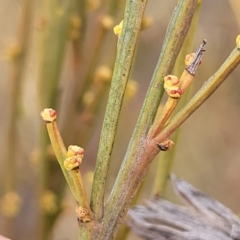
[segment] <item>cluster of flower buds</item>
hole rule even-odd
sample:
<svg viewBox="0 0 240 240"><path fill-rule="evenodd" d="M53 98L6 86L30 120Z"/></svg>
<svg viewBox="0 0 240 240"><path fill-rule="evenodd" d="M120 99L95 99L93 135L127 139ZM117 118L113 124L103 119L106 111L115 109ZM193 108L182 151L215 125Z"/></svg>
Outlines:
<svg viewBox="0 0 240 240"><path fill-rule="evenodd" d="M80 206L75 209L75 210L78 220L82 222L89 222L91 219L89 215L89 213L88 209L84 208L81 206Z"/></svg>
<svg viewBox="0 0 240 240"><path fill-rule="evenodd" d="M43 120L47 123L49 123L55 121L57 117L57 114L55 110L50 108L46 108L40 113L42 114L40 114Z"/></svg>
<svg viewBox="0 0 240 240"><path fill-rule="evenodd" d="M121 35L123 24L123 19L119 24L115 26L113 30L115 35L117 35L119 37Z"/></svg>
<svg viewBox="0 0 240 240"><path fill-rule="evenodd" d="M168 75L164 77L164 88L168 95L173 98L177 98L181 97L182 93L182 91L180 87L180 82L178 78L179 77L177 77L173 75Z"/></svg>
<svg viewBox="0 0 240 240"><path fill-rule="evenodd" d="M70 145L68 148L67 154L67 158L65 159L64 164L65 169L69 171L77 168L81 165L84 155L84 149L78 146L74 145Z"/></svg>
<svg viewBox="0 0 240 240"><path fill-rule="evenodd" d="M208 40L204 39L203 40L203 41L196 52L197 53L193 53L186 55L185 62L186 67L183 72L179 80L177 76L172 75L168 75L164 77L164 87L169 97L176 98L180 98L181 96L185 91L191 83L194 78L197 69L199 64L201 64L202 54L203 56L204 50L205 52L204 47Z"/></svg>

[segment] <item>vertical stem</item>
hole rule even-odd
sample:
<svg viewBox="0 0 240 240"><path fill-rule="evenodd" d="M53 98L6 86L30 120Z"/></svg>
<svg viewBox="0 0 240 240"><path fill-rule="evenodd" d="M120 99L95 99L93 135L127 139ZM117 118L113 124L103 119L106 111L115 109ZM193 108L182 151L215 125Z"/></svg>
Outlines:
<svg viewBox="0 0 240 240"><path fill-rule="evenodd" d="M157 109L163 93L162 88L162 76L170 73L188 30L197 2L198 1L186 0L182 0L178 5L175 10L168 28L162 51L152 79L144 104L125 157L119 173L110 196L110 198L105 210L103 221L103 225L99 232L98 239L112 239L115 235L118 227L130 206L132 200L141 182L145 175L151 161L154 158L158 151L153 143L147 139L147 133L154 120Z"/></svg>
<svg viewBox="0 0 240 240"><path fill-rule="evenodd" d="M102 218L104 202L104 195L106 183L110 160L114 142L119 117L124 95L124 93L131 67L134 53L136 46L137 39L140 29L142 18L146 3L146 0L136 0L138 1L128 0L126 4L124 19L124 23L122 33L118 41L118 48L117 55L109 97L101 134L99 149L97 157L96 167L94 177L91 200L91 206L97 220Z"/></svg>
<svg viewBox="0 0 240 240"><path fill-rule="evenodd" d="M177 149L177 144L180 134L181 128L178 128L174 134L172 139L175 144L173 149L169 151L158 154L157 161L158 166L156 171L153 189L153 193L159 195L164 196L165 191L169 179L169 175L173 165ZM174 67L174 73L176 76L180 76L183 70L184 66L184 61L187 54L191 53L192 49L192 45L194 37L198 22L200 11L202 5L202 1L198 1L198 4L193 17L188 33L186 37L182 48L179 54ZM181 98L181 100L175 110L175 112L182 108L187 102L189 98L189 92L192 88L191 86Z"/></svg>
<svg viewBox="0 0 240 240"><path fill-rule="evenodd" d="M19 115L19 110L21 107L21 92L28 49L29 40L31 24L32 12L32 0L23 0L22 5L19 28L16 42L16 46L17 52L14 53L14 49L11 49L12 53L10 76L10 88L10 100L8 114L9 112L8 121L8 125L6 143L6 154L5 158L6 166L6 172L2 181L4 184L4 189L5 193L12 191L16 191L16 181L17 177L16 164L16 154L18 150L17 141L18 136L17 131L17 123ZM14 230L11 225L12 224L11 219L5 219L5 223L6 235L16 237L12 234L14 234Z"/></svg>

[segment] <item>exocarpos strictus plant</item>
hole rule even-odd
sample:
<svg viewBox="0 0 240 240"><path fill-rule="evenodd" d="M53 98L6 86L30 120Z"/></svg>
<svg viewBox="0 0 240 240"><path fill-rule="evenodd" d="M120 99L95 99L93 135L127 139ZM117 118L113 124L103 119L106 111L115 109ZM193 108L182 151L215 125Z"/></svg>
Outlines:
<svg viewBox="0 0 240 240"><path fill-rule="evenodd" d="M207 35L197 39L199 46L192 54L192 44L198 21L202 0L179 0L170 19L160 53L141 110L115 181L109 192L107 188L107 178L111 176L110 163L114 163L113 149L116 145L116 137L124 96L134 94L137 85L130 76L140 31L152 22L144 16L147 0L110 0L106 1L86 0L63 1L49 0L42 2L37 22L39 45L38 66L37 71L39 102L42 119L46 122L47 132L42 122L39 131L40 135L39 146L32 156L38 159L39 187L37 192L38 204L38 213L36 223L36 239L52 239L52 230L64 209L65 186L68 186L76 205L75 211L76 225L78 224L78 240L94 240L127 239L129 230L122 225L131 206L136 203L148 182L148 173L154 159L159 162L151 171L153 181L151 193L158 197L164 197L174 158L179 128L215 91L240 63L240 35L238 35L232 51L215 73L207 79L197 92L193 96L189 91L199 68L205 69L209 65L204 62L203 56L207 47ZM23 0L23 8L16 45L11 48L8 55L11 63L11 93L6 145L11 147L7 148L6 157L7 161L6 168L10 174L3 176L3 188L0 205L6 225L6 236L15 239L13 219L24 206L24 200L17 194L16 171L16 152L11 150L17 146L17 123L19 112L23 70L26 63L27 49L31 27L32 0ZM88 196L88 188L84 181L84 170L81 165L87 152L86 148L108 91L109 94L100 136L93 179L91 183L91 197ZM59 82L65 57L69 60L71 80ZM116 45L109 36L109 32L113 29L117 39ZM96 11L96 23L92 19L92 10ZM157 158L167 151L164 161ZM94 32L89 39L88 30L92 28ZM70 56L65 56L68 49Z"/></svg>
<svg viewBox="0 0 240 240"><path fill-rule="evenodd" d="M237 37L236 46L222 65L206 82L203 86L173 118L169 119L178 102L194 78L204 52L204 46L208 42L204 39L195 53L187 56L185 62L186 66L183 70L181 76L170 75L179 52L189 29L198 1L190 1L184 0L180 1L175 9L168 27L159 60L156 67L137 123L121 167L109 197L105 200L105 188L119 116L136 46L136 44L141 26L142 18L147 1L134 1L128 0L126 4L123 21L115 30L118 34L117 53L106 111L102 128L90 201L87 199L80 172L83 155L83 148L70 146L67 151L59 132L56 121L56 111L52 109L44 109L40 115L46 123L52 145L59 163L76 202L76 214L79 225L79 239L114 239L121 224L143 180L152 161L160 151L167 151L174 145L170 138L172 133L205 101L240 63L239 37ZM164 89L168 95L167 99L157 114Z"/></svg>

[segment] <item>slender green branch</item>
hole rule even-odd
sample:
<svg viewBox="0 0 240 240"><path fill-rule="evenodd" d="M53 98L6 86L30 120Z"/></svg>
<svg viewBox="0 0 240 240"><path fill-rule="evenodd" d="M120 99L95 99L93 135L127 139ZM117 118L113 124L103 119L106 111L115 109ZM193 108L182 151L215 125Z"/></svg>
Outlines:
<svg viewBox="0 0 240 240"><path fill-rule="evenodd" d="M6 147L7 151L6 158L8 173L5 175L7 179L4 180L5 186L5 191L11 191L15 189L16 170L15 165L16 143L17 133L16 128L16 124L18 119L20 106L21 102L21 87L23 79L28 48L30 27L31 26L32 4L32 0L24 0L20 19L19 30L18 35L16 41L16 45L11 47L8 52L9 52L9 60L11 64L10 81L10 98L9 115L8 119L9 127L8 125L7 143Z"/></svg>
<svg viewBox="0 0 240 240"><path fill-rule="evenodd" d="M186 119L213 93L230 74L239 64L240 62L240 50L236 47L232 52L230 55L214 75L208 79L208 80L183 109L177 114L176 115L163 130L155 139L157 142L161 142L163 138L164 139L168 138Z"/></svg>
<svg viewBox="0 0 240 240"><path fill-rule="evenodd" d="M178 140L180 136L180 132L181 128L178 128L174 134L172 138L174 144L174 148L169 151L162 153L158 155L156 172L153 187L153 194L157 194L163 196L164 196L167 185L169 179L169 175L172 168L177 150ZM183 47L182 47L175 64L174 69L174 75L180 76L181 72L184 67L184 62L186 55L192 52L192 45L194 37L198 22L200 11L202 5L202 1L198 1L198 4L193 17L188 33L184 41ZM187 90L185 94L182 96L180 101L174 112L178 112L178 111L185 106L189 98L192 87L192 84Z"/></svg>
<svg viewBox="0 0 240 240"><path fill-rule="evenodd" d="M99 149L97 157L96 167L93 184L91 200L91 206L97 220L102 218L104 201L104 195L106 183L110 160L117 128L118 121L123 100L125 88L126 86L131 67L134 53L136 46L137 39L140 29L142 18L146 3L146 0L138 1L127 0L122 33L118 41L118 46L116 62L114 69L113 78L109 96L109 99L106 111L101 134Z"/></svg>
<svg viewBox="0 0 240 240"><path fill-rule="evenodd" d="M170 73L182 45L190 24L197 2L197 1L184 0L179 3L174 12L164 41L163 48L149 89L137 124L123 163L111 193L109 201L105 209L105 212L103 220L103 225L98 235L98 239L112 239L115 235L118 227L126 213L135 194L142 180L146 173L150 163L158 152L159 151L154 144L146 138L147 133L153 122L163 93L162 84L163 86L163 75L166 75Z"/></svg>
<svg viewBox="0 0 240 240"><path fill-rule="evenodd" d="M42 0L42 6L41 17L38 25L39 33L39 47L38 88L40 104L41 109L51 106L51 107L56 108L59 95L58 95L60 75L65 52L66 45L69 37L69 32L70 22L73 5L73 1L63 0L64 1L48 0ZM61 172L56 161L49 161L49 156L47 151L49 144L49 138L44 128L41 126L40 133L40 161L41 165L40 194L43 195L49 189L55 193L57 197L57 208L55 214L49 214L43 213L39 219L39 239L48 239L54 222L61 211L61 199L64 195L65 185L64 179L59 180L57 184L50 178L58 176L62 173Z"/></svg>
<svg viewBox="0 0 240 240"><path fill-rule="evenodd" d="M85 189L83 185L82 178L79 169L77 168L67 170L66 165L67 151L59 131L58 128L56 121L55 122L56 116L56 112L52 109L44 109L44 111L42 111L41 115L43 119L46 123L49 136L51 143L59 164L71 191L78 205L82 207L87 208L90 213L90 208L87 199L87 195Z"/></svg>
<svg viewBox="0 0 240 240"><path fill-rule="evenodd" d="M21 208L21 203L20 196L15 193L17 189L17 182L18 176L16 166L16 155L18 152L18 137L17 124L19 116L19 112L21 108L21 103L22 85L24 77L24 73L26 65L26 56L27 58L30 31L32 20L32 9L33 1L29 0L22 0L21 13L19 21L18 32L16 38L16 42L14 46L9 46L8 53L9 60L10 64L9 91L9 108L7 112L8 116L7 121L8 121L6 141L6 153L5 157L6 161L6 165L4 167L4 173L1 178L1 188L3 192L0 193L3 194L2 202L9 196L15 196L19 198L18 204L14 205L16 208L13 212L9 214L2 212L5 218L3 222L4 222L4 232L7 236L12 237L16 236L16 231L12 223L13 218L17 216ZM10 197L10 201L14 201L14 197ZM7 201L6 206L9 204L11 205L11 202Z"/></svg>

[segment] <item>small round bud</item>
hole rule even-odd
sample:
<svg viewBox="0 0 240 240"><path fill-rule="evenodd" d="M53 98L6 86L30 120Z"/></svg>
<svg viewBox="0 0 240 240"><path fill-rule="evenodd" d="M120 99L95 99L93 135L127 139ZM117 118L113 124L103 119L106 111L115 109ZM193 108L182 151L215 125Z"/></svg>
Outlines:
<svg viewBox="0 0 240 240"><path fill-rule="evenodd" d="M88 0L87 2L87 6L88 10L93 11L99 8L101 4L100 0Z"/></svg>
<svg viewBox="0 0 240 240"><path fill-rule="evenodd" d="M97 67L97 68L94 74L94 83L110 82L108 81L110 81L112 76L112 72L111 68L105 65L104 65Z"/></svg>
<svg viewBox="0 0 240 240"><path fill-rule="evenodd" d="M170 86L174 85L178 85L179 84L179 80L177 76L173 75L168 75L164 77L164 79L165 83L169 85Z"/></svg>
<svg viewBox="0 0 240 240"><path fill-rule="evenodd" d="M76 40L80 38L80 30L82 23L81 18L78 16L76 15L72 17L71 20L71 26L69 34L70 35L70 39L75 40Z"/></svg>
<svg viewBox="0 0 240 240"><path fill-rule="evenodd" d="M57 212L57 198L56 194L52 191L48 190L47 189L41 197L40 200L40 205L41 209L45 214L52 215Z"/></svg>
<svg viewBox="0 0 240 240"><path fill-rule="evenodd" d="M46 108L40 113L42 114L40 114L43 120L48 123L55 121L57 117L57 114L55 110L50 108Z"/></svg>
<svg viewBox="0 0 240 240"><path fill-rule="evenodd" d="M164 77L164 88L165 90L169 96L170 97L174 98L178 98L182 95L182 91L179 86L180 83L178 78L176 76L172 75L168 75Z"/></svg>
<svg viewBox="0 0 240 240"><path fill-rule="evenodd" d="M81 28L82 22L80 17L75 15L75 17L74 15L71 19L71 27L75 29L79 29L78 30Z"/></svg>
<svg viewBox="0 0 240 240"><path fill-rule="evenodd" d="M2 214L7 217L12 218L16 216L19 213L21 206L22 201L20 197L16 192L10 191L11 192L7 192L2 198L0 202L0 209Z"/></svg>
<svg viewBox="0 0 240 240"><path fill-rule="evenodd" d="M119 37L121 35L123 24L123 19L119 24L115 26L113 30L115 35L117 35Z"/></svg>
<svg viewBox="0 0 240 240"><path fill-rule="evenodd" d="M101 20L101 24L103 28L108 30L108 29L112 28L113 24L113 18L110 16L106 15L104 16L103 16Z"/></svg>
<svg viewBox="0 0 240 240"><path fill-rule="evenodd" d="M141 27L141 29L145 29L150 27L153 23L153 18L150 16L144 16L142 20Z"/></svg>
<svg viewBox="0 0 240 240"><path fill-rule="evenodd" d="M9 44L9 45L6 50L6 56L7 60L9 60L11 62L15 61L21 54L22 50L19 44L15 42L16 43L13 43Z"/></svg>
<svg viewBox="0 0 240 240"><path fill-rule="evenodd" d="M88 209L84 208L81 206L80 206L75 209L76 215L79 221L83 222L87 222L91 221L91 218L90 218Z"/></svg>
<svg viewBox="0 0 240 240"><path fill-rule="evenodd" d="M138 84L135 80L131 80L131 78L128 82L127 87L126 85L126 89L125 96L128 98L126 99L130 99L134 96L135 96L138 90Z"/></svg>
<svg viewBox="0 0 240 240"><path fill-rule="evenodd" d="M71 145L68 147L67 156L68 157L78 156L77 155L83 156L84 152L84 149L76 145Z"/></svg>
<svg viewBox="0 0 240 240"><path fill-rule="evenodd" d="M95 100L95 96L93 92L94 91L86 91L88 92L84 93L83 100L83 102L86 107L90 107L94 102Z"/></svg>
<svg viewBox="0 0 240 240"><path fill-rule="evenodd" d="M79 155L75 156L69 157L64 160L64 166L66 170L70 171L77 168L81 165L83 156Z"/></svg>
<svg viewBox="0 0 240 240"><path fill-rule="evenodd" d="M238 49L239 48L240 50L240 35L238 35L236 39L236 44Z"/></svg>

